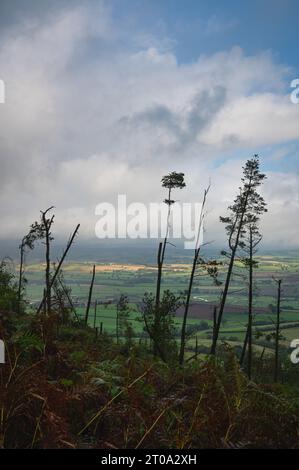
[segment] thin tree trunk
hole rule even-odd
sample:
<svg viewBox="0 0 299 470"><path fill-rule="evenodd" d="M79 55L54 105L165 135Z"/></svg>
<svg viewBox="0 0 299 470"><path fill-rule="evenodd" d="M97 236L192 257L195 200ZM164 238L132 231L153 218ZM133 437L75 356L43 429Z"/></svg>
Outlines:
<svg viewBox="0 0 299 470"><path fill-rule="evenodd" d="M58 279L59 283L63 291L66 296L72 311L74 314L77 320L79 320L79 318L77 314L76 310L67 290L61 281L59 277Z"/></svg>
<svg viewBox="0 0 299 470"><path fill-rule="evenodd" d="M97 312L97 300L95 300L94 313L94 328L96 328Z"/></svg>
<svg viewBox="0 0 299 470"><path fill-rule="evenodd" d="M116 342L118 346L119 343L119 308L117 304L116 320Z"/></svg>
<svg viewBox="0 0 299 470"><path fill-rule="evenodd" d="M51 284L50 261L50 252L51 232L51 228L54 218L54 214L51 218L47 219L47 213L54 207L52 206L47 209L47 210L43 212L41 210L42 217L42 221L45 232L46 255L45 256L46 260L45 277L45 296L42 301L45 303L44 308L44 312L49 315L51 310Z"/></svg>
<svg viewBox="0 0 299 470"><path fill-rule="evenodd" d="M232 248L231 256L224 288L222 295L218 316L217 324L212 346L211 350L211 354L215 355L216 351L217 343L221 324L225 306L229 287L235 259L242 227L245 213L246 212L249 193L251 190L251 180L250 182L247 191L239 223L236 237L234 245Z"/></svg>
<svg viewBox="0 0 299 470"><path fill-rule="evenodd" d="M46 314L46 302L44 302L43 307L43 312L45 316ZM44 298L46 298L46 290L44 287Z"/></svg>
<svg viewBox="0 0 299 470"><path fill-rule="evenodd" d="M248 357L247 368L248 378L251 379L252 367L252 312L253 290L253 239L252 228L250 228L250 245L249 250L250 248L249 257L249 282L248 305Z"/></svg>
<svg viewBox="0 0 299 470"><path fill-rule="evenodd" d="M274 376L274 380L276 383L278 379L279 359L279 344L280 324L280 312L281 292L281 286L282 280L278 280L277 283L278 283L277 298L277 313L276 326L275 347L275 363Z"/></svg>
<svg viewBox="0 0 299 470"><path fill-rule="evenodd" d="M70 248L73 243L75 237L79 229L80 225L81 224L78 224L71 237L67 244L66 248L59 262L50 282L51 288L52 288L57 276L59 273L62 265L65 259ZM44 301L45 303L45 297L44 297L39 306L37 312L38 314L43 306Z"/></svg>
<svg viewBox="0 0 299 470"><path fill-rule="evenodd" d="M168 206L167 223L166 232L163 244L162 254L161 259L161 264L163 265L165 254L166 247L169 231L169 226L171 210L171 205L170 202ZM171 195L171 188L169 188L168 197L168 201L170 201Z"/></svg>
<svg viewBox="0 0 299 470"><path fill-rule="evenodd" d="M162 265L163 267L162 255L163 245L161 241L159 244L159 246L157 259L158 273L157 277L156 294L156 299L155 303L156 309L159 307L160 299L161 282L162 274Z"/></svg>
<svg viewBox="0 0 299 470"><path fill-rule="evenodd" d="M184 359L185 346L186 336L186 329L188 312L189 308L192 289L194 277L195 272L200 249L199 248L195 250L195 251L192 268L190 277L185 307L181 334L181 341L179 358L179 362L182 366Z"/></svg>
<svg viewBox="0 0 299 470"><path fill-rule="evenodd" d="M156 291L156 299L155 303L156 311L155 317L157 317L157 327L159 322L158 317L158 310L160 302L161 285L162 275L162 271L165 254L166 246L168 237L169 229L169 225L171 210L171 206L170 202L169 203L168 208L167 218L167 222L166 231L163 243L161 241L159 244L158 255L157 259L158 271ZM171 188L169 188L168 195L168 202L169 200L170 201L171 195Z"/></svg>
<svg viewBox="0 0 299 470"><path fill-rule="evenodd" d="M247 327L245 336L243 344L243 346L240 358L240 366L242 366L243 365L246 353L247 346L248 342L249 328L249 326L247 322Z"/></svg>
<svg viewBox="0 0 299 470"><path fill-rule="evenodd" d="M181 335L181 342L179 358L179 362L182 366L184 360L185 344L187 319L189 310L190 301L196 268L200 252L200 238L201 230L203 227L204 216L204 212L206 201L207 195L210 188L210 184L205 190L200 214L195 247L192 268L190 276L188 289L183 319Z"/></svg>
<svg viewBox="0 0 299 470"><path fill-rule="evenodd" d="M53 284L54 283L57 276L58 275L62 265L70 248L73 243L75 236L76 236L80 226L80 224L78 224L72 235L67 244L67 246L58 264L51 281L51 288Z"/></svg>
<svg viewBox="0 0 299 470"><path fill-rule="evenodd" d="M94 264L93 269L93 270L91 282L89 290L89 293L87 305L85 316L85 322L86 326L88 324L88 320L90 307L92 295L93 288L95 276L95 270L96 266Z"/></svg>
<svg viewBox="0 0 299 470"><path fill-rule="evenodd" d="M17 306L18 310L18 314L20 314L21 310L21 298L22 292L23 274L24 256L24 249L25 249L23 241L22 240L22 244L20 246L20 265L19 272L18 291L18 304Z"/></svg>
<svg viewBox="0 0 299 470"><path fill-rule="evenodd" d="M216 331L217 327L217 308L218 307L214 306L213 313L213 325L212 342L212 346L215 340Z"/></svg>
<svg viewBox="0 0 299 470"><path fill-rule="evenodd" d="M231 276L234 263L235 255L236 255L237 245L235 245L234 249L231 255L228 271L225 284L224 290L222 295L221 302L219 310L218 317L214 334L212 347L211 349L211 353L213 356L216 352L217 343L223 314L229 287L230 283Z"/></svg>
<svg viewBox="0 0 299 470"><path fill-rule="evenodd" d="M51 295L50 274L50 228L51 226L49 221L49 224L46 220L46 271L45 275L46 285L46 313L49 315L51 311Z"/></svg>
<svg viewBox="0 0 299 470"><path fill-rule="evenodd" d="M153 330L154 334L152 340L153 338L153 343L154 355L157 355L157 351L158 349L157 344L156 344L158 340L156 336L159 330L159 322L160 324L159 316L160 294L161 287L162 271L163 262L162 259L162 255L163 245L160 241L157 259L158 272L157 277L156 293L155 306L155 311L154 326Z"/></svg>
<svg viewBox="0 0 299 470"><path fill-rule="evenodd" d="M41 323L41 327L43 343L43 348L44 358L46 355L47 337L47 336L45 328L45 323L43 320ZM43 318L47 317L46 316L46 302L44 302L43 307L43 314L44 314ZM44 287L44 296L46 296L46 290Z"/></svg>

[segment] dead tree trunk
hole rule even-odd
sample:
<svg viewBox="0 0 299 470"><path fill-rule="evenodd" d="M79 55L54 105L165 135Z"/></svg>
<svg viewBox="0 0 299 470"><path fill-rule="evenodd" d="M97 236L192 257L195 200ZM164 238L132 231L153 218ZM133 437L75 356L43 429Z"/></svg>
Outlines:
<svg viewBox="0 0 299 470"><path fill-rule="evenodd" d="M75 236L76 236L80 226L80 224L78 224L70 239L67 244L66 248L57 266L50 282L50 287L52 288L57 276L59 273L62 265L66 257L69 250L73 243ZM44 297L37 311L38 314L42 308L45 301L45 297Z"/></svg>
<svg viewBox="0 0 299 470"><path fill-rule="evenodd" d="M20 266L19 271L18 290L18 302L17 306L18 310L18 314L20 314L21 310L21 300L22 292L23 276L24 256L25 253L24 238L20 246Z"/></svg>
<svg viewBox="0 0 299 470"><path fill-rule="evenodd" d="M236 245L233 250L231 256L229 265L225 284L222 296L217 320L213 342L211 350L211 354L215 354L216 352L217 343L221 324L223 314L227 296L231 278L236 253L237 249L237 245Z"/></svg>
<svg viewBox="0 0 299 470"><path fill-rule="evenodd" d="M279 345L280 325L280 313L281 293L281 287L282 281L281 279L276 281L278 285L277 292L277 299L276 320L276 325L275 346L275 361L274 376L274 380L276 383L278 379L279 361Z"/></svg>
<svg viewBox="0 0 299 470"><path fill-rule="evenodd" d="M63 282L62 283L59 277L57 278L62 289L64 293L67 298L70 307L77 320L79 321L79 317L78 316L75 308L71 298L68 291L67 290L64 285Z"/></svg>
<svg viewBox="0 0 299 470"><path fill-rule="evenodd" d="M157 278L156 295L156 299L155 306L156 304L156 309L159 307L160 297L161 284L162 272L163 261L162 256L163 245L161 241L159 244L159 246L157 259L158 273Z"/></svg>
<svg viewBox="0 0 299 470"><path fill-rule="evenodd" d="M196 249L195 252L191 273L189 281L189 285L187 295L186 301L182 326L181 338L181 342L179 358L179 363L182 365L184 361L184 357L186 338L186 331L187 319L189 308L192 289L194 278L196 268L200 249Z"/></svg>
<svg viewBox="0 0 299 470"><path fill-rule="evenodd" d="M157 277L156 295L155 304L155 316L154 320L153 337L153 341L154 355L157 355L157 351L158 349L157 344L157 340L156 336L158 335L160 319L159 318L160 295L161 287L162 272L163 262L162 254L163 252L163 245L160 241L157 259L158 272Z"/></svg>
<svg viewBox="0 0 299 470"><path fill-rule="evenodd" d="M95 300L94 311L94 328L96 328L97 312L97 300Z"/></svg>
<svg viewBox="0 0 299 470"><path fill-rule="evenodd" d="M217 308L218 307L214 306L213 313L213 327L212 342L212 346L215 340L216 331L217 327Z"/></svg>
<svg viewBox="0 0 299 470"><path fill-rule="evenodd" d="M247 323L247 327L245 336L243 344L243 346L240 358L240 366L242 366L243 365L246 353L247 346L248 344L249 326Z"/></svg>
<svg viewBox="0 0 299 470"><path fill-rule="evenodd" d="M249 260L249 281L248 304L248 355L247 368L248 378L251 379L252 367L252 313L253 291L253 237L252 230L250 227L250 232L249 237L250 235Z"/></svg>
<svg viewBox="0 0 299 470"><path fill-rule="evenodd" d="M164 262L166 246L168 237L170 220L171 208L170 200L171 194L171 189L169 189L168 196L169 203L168 207L167 220L166 232L163 243L161 242L159 243L158 256L157 262L158 266L158 275L157 279L156 296L156 310L158 309L160 301L161 284L162 274L163 262Z"/></svg>
<svg viewBox="0 0 299 470"><path fill-rule="evenodd" d="M116 317L116 342L118 346L119 343L119 307L117 304Z"/></svg>
<svg viewBox="0 0 299 470"><path fill-rule="evenodd" d="M51 228L54 219L54 215L48 219L46 214L54 207L52 206L42 213L42 219L43 227L45 231L46 258L45 281L46 287L46 297L45 301L46 307L45 312L49 315L51 311L51 283L50 262L51 264L50 257L50 252L51 232Z"/></svg>
<svg viewBox="0 0 299 470"><path fill-rule="evenodd" d="M93 270L91 282L89 290L89 294L88 299L85 316L85 322L86 326L88 324L88 320L90 307L92 295L93 288L95 276L95 270L96 266L94 264L93 269Z"/></svg>
<svg viewBox="0 0 299 470"><path fill-rule="evenodd" d="M195 274L200 252L201 247L200 240L201 233L203 226L205 214L204 212L206 203L207 195L210 188L210 184L204 191L203 201L199 218L196 243L195 246L193 262L189 282L185 307L183 320L181 334L181 341L179 359L179 363L182 365L184 361L184 355L186 339L186 328L190 302Z"/></svg>
<svg viewBox="0 0 299 470"><path fill-rule="evenodd" d="M75 236L76 236L80 226L80 224L78 224L69 241L68 242L67 246L58 264L51 281L51 288L56 278L60 271L62 265L70 248L73 243Z"/></svg>

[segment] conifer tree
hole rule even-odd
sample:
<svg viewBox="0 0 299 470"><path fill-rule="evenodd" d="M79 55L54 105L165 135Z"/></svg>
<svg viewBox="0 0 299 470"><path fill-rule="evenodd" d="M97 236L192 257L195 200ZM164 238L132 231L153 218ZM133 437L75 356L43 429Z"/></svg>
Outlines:
<svg viewBox="0 0 299 470"><path fill-rule="evenodd" d="M216 351L217 343L225 306L233 271L235 260L238 254L238 251L244 247L244 240L248 232L248 228L252 222L252 214L257 213L262 213L265 209L265 203L262 197L258 192L260 186L266 177L260 170L260 164L258 155L254 155L251 159L248 160L243 168L243 176L241 179L241 185L239 188L239 192L232 205L228 207L229 215L225 217L220 217L220 221L226 225L226 230L228 237L229 250L222 253L227 256L229 260L228 268L220 303L216 327L215 329L211 351L214 355Z"/></svg>

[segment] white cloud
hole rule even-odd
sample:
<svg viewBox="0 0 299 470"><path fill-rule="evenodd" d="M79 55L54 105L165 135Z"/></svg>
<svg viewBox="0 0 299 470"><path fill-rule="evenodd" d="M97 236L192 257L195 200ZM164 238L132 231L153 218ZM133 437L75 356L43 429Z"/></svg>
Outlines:
<svg viewBox="0 0 299 470"><path fill-rule="evenodd" d="M216 165L217 159L239 150L249 156L267 146L283 143L287 151L289 141L299 139L299 107L292 104L284 92L288 68L274 63L269 53L248 57L237 47L229 51L201 57L194 63L179 64L173 51L165 48L167 37L159 49L156 39L144 47L144 31L119 31L107 9L102 5L97 11L81 7L50 17L47 24L19 24L0 45L0 69L7 88L6 104L0 107L1 213L1 236L21 236L25 225L37 217L40 208L53 204L57 207L57 228L68 233L77 220L82 222L82 233L91 236L94 228L94 208L100 201L113 201L118 193L127 193L130 200L157 201L163 196L158 186L162 174L172 170L185 171L190 186L179 196L186 200L198 200L210 174L215 182L211 191L210 231L212 239L221 237L224 231L217 221L238 187L241 165L240 159L228 160L223 166ZM271 242L279 241L282 235L273 230L277 223L277 215L282 209L285 227L283 236L296 245L294 215L298 205L298 198L287 204L285 185L297 196L297 181L286 172L281 174L271 173L266 189L274 209L267 217L265 229ZM281 194L278 201L271 191L272 187ZM136 40L126 43L126 38L135 34Z"/></svg>
<svg viewBox="0 0 299 470"><path fill-rule="evenodd" d="M233 100L219 112L210 128L208 130L203 140L206 144L211 145L223 146L232 143L259 147L265 145L279 143L294 140L299 138L299 107L289 105L289 96L279 96L270 93L266 94L257 94L249 96L244 96Z"/></svg>

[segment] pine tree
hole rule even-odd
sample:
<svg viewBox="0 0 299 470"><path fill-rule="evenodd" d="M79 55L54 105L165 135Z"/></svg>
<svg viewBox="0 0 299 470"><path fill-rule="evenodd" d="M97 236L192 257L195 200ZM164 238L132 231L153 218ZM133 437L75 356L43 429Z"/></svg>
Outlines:
<svg viewBox="0 0 299 470"><path fill-rule="evenodd" d="M229 213L228 217L220 217L220 221L226 225L226 230L228 237L229 250L223 253L228 257L229 261L228 269L221 298L216 327L211 350L212 355L216 352L217 343L225 306L232 275L235 260L239 250L244 247L244 240L248 232L248 228L252 220L252 214L261 211L260 213L265 210L265 202L258 192L258 189L266 177L260 170L260 164L258 155L254 155L251 159L248 160L243 168L243 176L241 180L242 185L239 189L239 193L235 199L232 205L228 207Z"/></svg>
<svg viewBox="0 0 299 470"><path fill-rule="evenodd" d="M260 216L262 213L267 211L264 199L260 196L256 201L256 204L252 206L251 211L247 214L246 221L246 226L245 233L242 237L240 245L245 254L241 261L248 270L248 322L246 335L245 335L242 359L243 361L247 345L248 345L247 373L249 378L251 378L252 362L252 338L253 316L253 270L258 267L258 263L254 258L254 256L257 252L257 248L262 239L262 236L259 229L259 224Z"/></svg>
<svg viewBox="0 0 299 470"><path fill-rule="evenodd" d="M161 283L162 279L162 272L165 255L166 246L168 241L169 231L170 227L171 209L172 205L176 202L172 198L172 191L175 189L183 189L186 185L184 181L184 173L172 172L162 178L162 187L167 189L168 193L168 197L163 201L168 207L166 225L166 230L165 234L164 241L159 243L159 246L157 260L158 271L156 288L155 303L155 308L156 312L155 317L155 326L154 331L159 331L159 325L160 317L159 313L160 303ZM157 341L154 341L154 353L157 354Z"/></svg>

